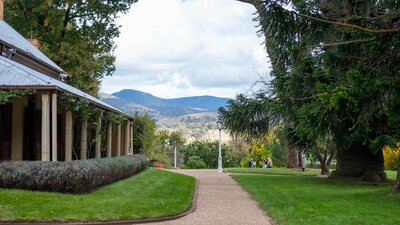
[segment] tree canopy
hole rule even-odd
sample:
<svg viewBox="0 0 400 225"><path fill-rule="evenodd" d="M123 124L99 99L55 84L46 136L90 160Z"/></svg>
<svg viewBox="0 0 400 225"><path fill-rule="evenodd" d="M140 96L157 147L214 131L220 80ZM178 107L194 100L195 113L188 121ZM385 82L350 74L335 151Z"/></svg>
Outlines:
<svg viewBox="0 0 400 225"><path fill-rule="evenodd" d="M400 5L398 1L387 0L379 1L375 0L361 1L339 0L304 1L286 0L240 0L254 5L259 15L260 31L266 38L265 44L271 61L273 70L268 92L274 107L274 111L281 117L285 127L289 128L297 144L311 143L328 134L332 134L338 151L338 159L337 173L345 176L366 176L374 180L384 180L383 167L383 159L381 149L385 144L394 144L399 140L400 110L399 86L400 56Z"/></svg>
<svg viewBox="0 0 400 225"><path fill-rule="evenodd" d="M37 38L40 42L40 49L61 67L72 75L71 84L97 97L100 81L103 76L111 76L115 69L114 63L115 59L113 52L115 45L114 39L119 35L119 27L116 23L116 19L122 13L127 13L131 6L137 0L101 0L97 1L75 0L43 0L39 1L17 0L9 0L5 2L5 20L24 36L28 38Z"/></svg>

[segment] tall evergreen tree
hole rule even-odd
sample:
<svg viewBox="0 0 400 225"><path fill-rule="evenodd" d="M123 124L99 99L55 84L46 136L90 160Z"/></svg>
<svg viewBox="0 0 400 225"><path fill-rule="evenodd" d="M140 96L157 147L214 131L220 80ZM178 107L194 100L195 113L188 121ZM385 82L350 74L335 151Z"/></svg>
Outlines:
<svg viewBox="0 0 400 225"><path fill-rule="evenodd" d="M299 1L281 0L238 0L255 5L258 13L262 32L266 38L266 47L273 67L271 87L273 100L276 104L277 110L297 137L297 141L307 142L315 140L321 135L332 133L337 149L337 161L336 174L340 176L360 176L367 180L381 181L387 179L383 170L383 160L381 148L384 144L393 144L399 140L400 110L399 92L400 50L400 1L386 0L381 1L373 0L362 1L340 0Z"/></svg>

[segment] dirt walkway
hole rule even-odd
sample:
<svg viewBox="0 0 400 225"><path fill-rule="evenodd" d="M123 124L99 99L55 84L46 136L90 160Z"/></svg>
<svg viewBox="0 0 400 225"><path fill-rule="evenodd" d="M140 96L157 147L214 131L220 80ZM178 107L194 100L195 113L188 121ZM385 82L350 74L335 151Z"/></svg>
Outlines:
<svg viewBox="0 0 400 225"><path fill-rule="evenodd" d="M271 219L265 215L263 211L258 206L257 202L250 198L249 194L246 192L226 173L218 174L216 170L171 170L171 171L196 177L199 184L197 204L196 210L192 213L176 220L167 221L156 223L147 223L145 224L170 225L212 225L247 225L251 224L258 225L267 225L271 224Z"/></svg>

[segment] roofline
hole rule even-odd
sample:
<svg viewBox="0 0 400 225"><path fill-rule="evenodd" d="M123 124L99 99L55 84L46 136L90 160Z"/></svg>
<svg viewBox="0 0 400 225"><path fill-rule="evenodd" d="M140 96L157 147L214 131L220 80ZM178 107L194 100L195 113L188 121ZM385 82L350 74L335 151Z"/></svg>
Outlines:
<svg viewBox="0 0 400 225"><path fill-rule="evenodd" d="M0 86L0 90L16 90L33 89L40 90L53 91L66 92L78 97L82 97L80 96L75 94L67 91L56 86L50 85L52 86ZM121 113L128 118L133 120L135 118L134 117L122 111L120 111L116 109L108 107L109 106L102 105L87 98L84 99L87 99L92 104L99 107L103 109L106 109L115 112Z"/></svg>
<svg viewBox="0 0 400 225"><path fill-rule="evenodd" d="M15 49L17 50L17 54L22 55L22 56L35 62L58 73L61 74L61 73L66 74L71 77L71 75L66 72L67 71L61 70L53 66L25 51L9 43L2 40L0 40L0 44L8 47L9 48Z"/></svg>

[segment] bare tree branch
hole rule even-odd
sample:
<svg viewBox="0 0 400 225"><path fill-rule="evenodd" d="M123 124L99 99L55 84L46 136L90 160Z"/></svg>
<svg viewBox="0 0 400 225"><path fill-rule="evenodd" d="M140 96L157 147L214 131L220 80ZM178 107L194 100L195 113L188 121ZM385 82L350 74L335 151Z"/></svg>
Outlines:
<svg viewBox="0 0 400 225"><path fill-rule="evenodd" d="M375 40L375 38L371 38L369 39L361 39L353 40L342 42L332 43L320 44L312 46L307 46L304 48L308 48L323 47L332 47L342 45L353 44L357 43L361 43L373 41Z"/></svg>
<svg viewBox="0 0 400 225"><path fill-rule="evenodd" d="M400 32L400 29L379 29L377 30L364 27L353 24L346 23L333 21L325 19L315 17L292 11L287 11L297 15L308 18L314 20L326 23L332 24L338 26L346 27L371 33L389 33Z"/></svg>

